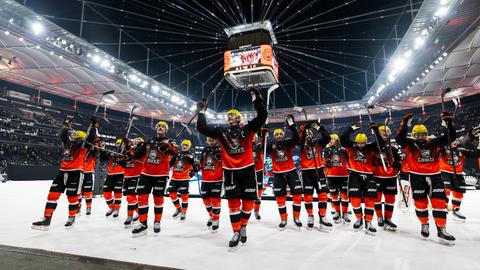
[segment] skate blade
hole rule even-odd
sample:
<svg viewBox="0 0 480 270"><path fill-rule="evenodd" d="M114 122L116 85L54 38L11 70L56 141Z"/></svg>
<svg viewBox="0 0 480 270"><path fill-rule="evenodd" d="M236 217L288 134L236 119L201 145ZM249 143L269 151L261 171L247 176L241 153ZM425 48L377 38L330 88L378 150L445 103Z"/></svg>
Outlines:
<svg viewBox="0 0 480 270"><path fill-rule="evenodd" d="M127 229L131 228L132 226L132 224L128 224L130 225L124 225L124 228Z"/></svg>
<svg viewBox="0 0 480 270"><path fill-rule="evenodd" d="M351 221L347 221L343 220L342 223L348 225L352 222Z"/></svg>
<svg viewBox="0 0 480 270"><path fill-rule="evenodd" d="M146 230L139 233L138 233L133 234L132 232L132 237L135 238L137 238L147 235L147 231Z"/></svg>
<svg viewBox="0 0 480 270"><path fill-rule="evenodd" d="M33 225L32 224L31 229L41 231L49 231L49 226L41 226Z"/></svg>
<svg viewBox="0 0 480 270"><path fill-rule="evenodd" d="M278 227L279 231L283 231L287 228L285 227L281 228L283 227Z"/></svg>
<svg viewBox="0 0 480 270"><path fill-rule="evenodd" d="M443 245L450 246L451 246L455 245L455 241L451 241L440 238L439 239L439 243Z"/></svg>
<svg viewBox="0 0 480 270"><path fill-rule="evenodd" d="M214 230L211 230L212 235L213 234L217 234L218 233L218 229Z"/></svg>
<svg viewBox="0 0 480 270"><path fill-rule="evenodd" d="M359 228L355 229L354 227L354 230L355 232L359 232L363 230L363 228Z"/></svg>
<svg viewBox="0 0 480 270"><path fill-rule="evenodd" d="M339 224L342 223L342 220L335 220L334 222L335 224Z"/></svg>
<svg viewBox="0 0 480 270"><path fill-rule="evenodd" d="M73 225L69 226L64 227L66 228L64 229L69 230L73 229Z"/></svg>
<svg viewBox="0 0 480 270"><path fill-rule="evenodd" d="M293 228L297 231L301 231L302 229L302 227L296 226Z"/></svg>
<svg viewBox="0 0 480 270"><path fill-rule="evenodd" d="M376 236L376 232L372 232L368 230L366 230L365 233L366 235L375 236Z"/></svg>
<svg viewBox="0 0 480 270"><path fill-rule="evenodd" d="M305 228L309 231L310 231L314 228L313 224L312 227L308 226Z"/></svg>
<svg viewBox="0 0 480 270"><path fill-rule="evenodd" d="M396 228L391 227L387 226L386 225L383 229L385 230L383 231L396 232Z"/></svg>

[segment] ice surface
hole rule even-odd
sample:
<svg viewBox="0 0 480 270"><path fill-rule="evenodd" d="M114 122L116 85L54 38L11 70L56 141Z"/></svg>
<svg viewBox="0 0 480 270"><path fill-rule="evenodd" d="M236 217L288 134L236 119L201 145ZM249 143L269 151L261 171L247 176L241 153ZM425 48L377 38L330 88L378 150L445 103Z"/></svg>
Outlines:
<svg viewBox="0 0 480 270"><path fill-rule="evenodd" d="M395 233L380 231L374 237L366 235L362 232L353 232L351 225L337 225L330 234L303 229L299 232L292 229L293 221L289 220L289 228L282 232L276 229L280 218L274 201L264 201L261 208L262 219L259 223L252 217L248 229L248 243L235 252L229 252L227 246L231 233L225 201L223 201L219 234L212 234L206 229L207 214L200 199L190 199L186 222L182 223L171 218L174 208L169 198L166 199L162 232L155 236L153 232L152 218L150 219L148 236L132 239L130 230L123 229L123 222L126 215L126 201L122 202L121 217L115 220L105 218L106 206L103 198L94 198L92 216L81 215L72 230L67 230L63 227L67 217L67 202L65 196L60 199L58 208L54 215L51 228L48 232L35 231L30 228L31 223L42 216L50 181L15 182L11 181L0 185L0 244L34 248L141 263L189 269L328 269L391 269L436 269L480 269L479 249L480 245L480 191L468 191L461 210L467 217L467 223L456 222L449 214L448 229L457 239L456 245L452 247L440 245L436 237L436 231L432 222L430 239L422 240L419 233L420 225L413 212L405 213L398 211L394 214L394 220L399 226L399 230ZM306 226L306 211L302 208L302 220ZM291 213L291 203L287 209Z"/></svg>

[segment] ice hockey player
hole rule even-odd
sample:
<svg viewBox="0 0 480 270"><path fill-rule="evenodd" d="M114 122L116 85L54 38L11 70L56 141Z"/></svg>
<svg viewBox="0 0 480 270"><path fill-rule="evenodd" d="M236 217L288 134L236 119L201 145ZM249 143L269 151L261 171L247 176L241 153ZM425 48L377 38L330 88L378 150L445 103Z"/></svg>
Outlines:
<svg viewBox="0 0 480 270"><path fill-rule="evenodd" d="M379 137L378 137L381 153L379 153L377 148L375 148L375 155L373 159L373 174L375 182L377 186L377 198L375 202L375 210L378 222L378 226L390 231L396 231L397 225L392 222L392 218L395 204L395 198L397 194L397 183L398 173L401 169L399 152L398 146L391 144L391 129L387 126L383 125L378 128ZM385 163L386 171L382 165ZM382 196L384 198L384 202L382 205Z"/></svg>
<svg viewBox="0 0 480 270"><path fill-rule="evenodd" d="M466 158L473 158L475 159L480 158L480 142L474 150L464 148L460 143L460 138L451 143L451 147L444 147L440 152L441 157L440 160L440 165L441 175L444 182L447 199L447 204L451 194L452 196L451 204L452 204L453 215L458 219L462 221L466 220L466 217L460 212L460 208L464 194L466 191L465 187L466 187L465 179L463 175L463 168ZM455 163L452 162L452 151L453 153L453 159Z"/></svg>
<svg viewBox="0 0 480 270"><path fill-rule="evenodd" d="M256 132L253 143L253 158L255 163L255 167L257 186L257 199L255 202L254 211L254 215L257 220L261 220L260 209L261 203L261 199L263 192L264 168L264 152L263 154L264 148L264 137L266 132L268 132L268 128L263 127L260 133L263 135L259 136Z"/></svg>
<svg viewBox="0 0 480 270"><path fill-rule="evenodd" d="M181 151L174 155L170 162L173 168L172 178L169 185L168 192L169 190L169 195L176 209L176 210L172 216L175 219L179 217L183 222L186 218L186 213L188 208L189 190L189 186L190 178L194 176L197 171L195 164L194 155L190 150L192 144L190 140L183 140L181 144ZM179 193L181 197L181 204L178 195Z"/></svg>
<svg viewBox="0 0 480 270"><path fill-rule="evenodd" d="M349 202L348 193L348 178L349 174L347 168L347 154L345 149L340 144L340 137L336 134L330 134L330 140L323 152L323 156L326 168L327 182L330 194L334 204L335 213L333 219L336 224L343 222L347 224L351 222L348 211Z"/></svg>
<svg viewBox="0 0 480 270"><path fill-rule="evenodd" d="M135 237L146 235L148 226L147 227L149 203L149 196L151 192L153 193L154 207L154 233L159 233L161 230L161 222L163 211L164 198L167 181L169 176L171 156L178 152L178 148L173 140L169 140L166 136L168 129L168 123L161 121L156 124L156 134L155 138L149 140L143 144L135 154L134 158L143 160L144 164L137 188L138 200L139 223L137 227L132 230L132 236Z"/></svg>
<svg viewBox="0 0 480 270"><path fill-rule="evenodd" d="M428 197L432 206L432 212L437 228L437 235L442 243L453 245L455 238L446 231L446 221L447 213L445 189L443 180L440 173L439 151L448 144L448 139L447 134L431 139L427 139L427 128L423 125L415 125L412 131L413 139L407 138L407 130L414 116L414 113L407 113L403 118L396 136L396 142L404 149L409 170L411 187L417 216L421 223L421 234L424 238L429 237L429 226ZM441 114L442 124L447 127L447 131L452 140L456 140L456 133L453 124L452 114L445 112Z"/></svg>
<svg viewBox="0 0 480 270"><path fill-rule="evenodd" d="M315 190L317 192L319 217L319 231L328 232L332 229L332 224L326 217L327 209L328 193L327 180L324 171L324 165L322 161L322 154L323 150L330 140L330 135L328 131L316 121L312 121L301 125L299 129L300 131L300 140L298 141L300 148L300 168L302 176L302 184L305 207L308 215L307 226L310 229L314 227L313 202L313 195Z"/></svg>
<svg viewBox="0 0 480 270"><path fill-rule="evenodd" d="M125 228L130 228L133 222L134 222L138 219L138 215L135 217L134 215L136 211L138 214L138 207L137 190L138 180L142 171L144 161L139 159L135 159L136 152L141 148L144 142L144 138L139 137L132 140L126 139L125 151L126 151L122 164L125 168L123 194L126 198L128 204L127 209L127 217L124 223Z"/></svg>
<svg viewBox="0 0 480 270"><path fill-rule="evenodd" d="M116 154L105 151L100 151L100 161L104 162L107 161L108 165L107 175L103 187L103 195L107 205L109 209L105 215L107 217L118 218L122 199L124 174L125 168L121 164L122 159L123 157L119 154L124 154L122 153ZM116 148L121 149L123 143L126 143L124 139L118 139L116 142Z"/></svg>
<svg viewBox="0 0 480 270"><path fill-rule="evenodd" d="M285 136L284 130L275 128L273 141L269 142L267 145L267 152L270 156L272 160L272 171L274 176L273 183L273 190L277 203L280 216L280 224L278 225L280 230L284 230L286 228L288 216L286 206L287 187L289 188L293 203L293 220L297 229L301 228L302 224L299 218L300 216L302 197L302 184L297 173L293 158L293 154L296 146L299 142L299 136L295 122L292 115L288 115L285 121L288 128L292 132L292 137L287 139Z"/></svg>
<svg viewBox="0 0 480 270"><path fill-rule="evenodd" d="M63 155L60 164L59 172L52 183L48 194L47 201L44 212L44 217L39 221L32 223L32 229L41 230L49 230L52 216L57 206L57 202L61 194L66 191L67 198L69 203L68 212L68 219L64 226L68 228L67 229L72 227L75 221L75 216L77 212L78 204L78 198L82 184L82 172L84 160L84 154L86 149L82 147L85 144L83 142L86 138L86 133L80 130L76 131L72 128L73 124L73 116L65 116L64 123L65 126L60 133L60 137L63 147Z"/></svg>
<svg viewBox="0 0 480 270"><path fill-rule="evenodd" d="M95 142L93 145L86 144L83 146L87 149L85 152L84 162L83 169L83 182L79 199L79 203L78 208L77 215L80 215L80 213L82 202L82 196L85 200L86 208L86 215L91 215L91 211L93 192L93 186L95 167L98 154L98 150L100 147L100 139L98 133L99 123L95 117L91 117L91 130L89 136L94 136L86 140Z"/></svg>
<svg viewBox="0 0 480 270"><path fill-rule="evenodd" d="M227 112L227 116L228 128L208 126L205 114L207 107L206 100L202 99L198 104L198 112L197 129L202 135L218 140L222 151L222 164L224 171L224 179L225 195L228 201L230 216L233 232L233 236L229 243L229 248L234 248L238 247L239 242L245 243L247 239L246 227L254 206L254 202L257 198L255 170L253 158L252 143L254 135L261 127L264 124L267 117L267 112L262 102L263 100L258 89L252 86L249 90L252 97L252 102L258 115L245 125L242 125L242 116L238 110L231 110Z"/></svg>
<svg viewBox="0 0 480 270"><path fill-rule="evenodd" d="M216 140L208 137L206 143L206 145L202 151L200 159L200 166L202 173L201 194L204 204L209 215L209 219L206 226L214 232L216 232L219 227L219 220L221 208L221 196L223 177L223 173L221 157L221 150Z"/></svg>
<svg viewBox="0 0 480 270"><path fill-rule="evenodd" d="M354 230L358 231L362 230L363 220L365 220L365 224L366 234L375 235L376 230L371 221L374 213L374 205L377 195L376 185L373 176L373 167L372 160L373 158L375 145L371 143L367 145L367 138L366 134L362 133L357 134L353 142L350 138L351 134L360 128L360 123L355 123L344 131L340 138L341 144L346 150L348 155L348 169L350 173L349 178L349 194L350 202L353 208L354 213L357 219L353 226ZM365 206L364 215L363 213L361 203L363 199Z"/></svg>

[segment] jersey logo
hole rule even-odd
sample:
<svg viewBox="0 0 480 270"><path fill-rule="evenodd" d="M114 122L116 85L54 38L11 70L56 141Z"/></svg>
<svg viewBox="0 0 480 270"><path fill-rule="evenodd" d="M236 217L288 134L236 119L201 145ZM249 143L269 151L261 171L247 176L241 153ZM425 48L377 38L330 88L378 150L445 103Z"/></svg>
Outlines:
<svg viewBox="0 0 480 270"><path fill-rule="evenodd" d="M65 161L73 161L73 155L71 153L70 149L65 149L64 151L62 160Z"/></svg>
<svg viewBox="0 0 480 270"><path fill-rule="evenodd" d="M421 163L430 163L434 161L434 159L431 155L430 149L422 149L421 152L420 157L419 155L418 162Z"/></svg>
<svg viewBox="0 0 480 270"><path fill-rule="evenodd" d="M341 160L339 155L335 154L336 155L333 155L331 160L332 162L334 167L342 167L342 165Z"/></svg>
<svg viewBox="0 0 480 270"><path fill-rule="evenodd" d="M157 152L156 150L151 150L147 159L147 163L159 164L159 162Z"/></svg>
<svg viewBox="0 0 480 270"><path fill-rule="evenodd" d="M307 159L313 159L314 156L316 157L318 157L318 153L315 152L315 155L314 155L313 150L313 148L309 145L306 144L305 147L305 151Z"/></svg>
<svg viewBox="0 0 480 270"><path fill-rule="evenodd" d="M354 159L354 161L360 162L365 164L366 162L367 164L367 160L364 154L360 151L356 151Z"/></svg>
<svg viewBox="0 0 480 270"><path fill-rule="evenodd" d="M183 162L184 161L180 160L176 163L174 171L175 170L177 172L182 172L183 170Z"/></svg>
<svg viewBox="0 0 480 270"><path fill-rule="evenodd" d="M232 138L229 146L228 153L232 155L244 153L245 152L244 148L240 143L238 138Z"/></svg>
<svg viewBox="0 0 480 270"><path fill-rule="evenodd" d="M286 155L284 150L277 150L276 153L276 161L279 162L284 162L288 160L288 157Z"/></svg>

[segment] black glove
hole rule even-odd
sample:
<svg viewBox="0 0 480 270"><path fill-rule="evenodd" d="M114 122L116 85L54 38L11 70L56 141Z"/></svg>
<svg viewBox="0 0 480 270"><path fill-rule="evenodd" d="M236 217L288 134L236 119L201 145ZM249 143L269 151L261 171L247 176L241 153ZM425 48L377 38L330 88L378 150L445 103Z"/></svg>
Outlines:
<svg viewBox="0 0 480 270"><path fill-rule="evenodd" d="M357 122L353 124L349 127L354 131L355 131L359 129L360 129L361 125L359 122Z"/></svg>
<svg viewBox="0 0 480 270"><path fill-rule="evenodd" d="M94 116L93 115L90 119L92 127L93 126L94 127L98 122L97 118Z"/></svg>
<svg viewBox="0 0 480 270"><path fill-rule="evenodd" d="M259 90L257 87L250 87L248 90L252 97L252 102L255 102L257 100L263 100L263 99Z"/></svg>
<svg viewBox="0 0 480 270"><path fill-rule="evenodd" d="M453 120L453 117L451 113L449 112L443 112L441 115L441 119L446 123L451 124Z"/></svg>
<svg viewBox="0 0 480 270"><path fill-rule="evenodd" d="M403 119L401 125L411 126L411 123L413 119L414 115L413 111L408 113L403 116Z"/></svg>
<svg viewBox="0 0 480 270"><path fill-rule="evenodd" d="M380 129L379 128L377 124L372 122L373 123L370 123L368 127L370 128L368 129L376 130Z"/></svg>
<svg viewBox="0 0 480 270"><path fill-rule="evenodd" d="M326 165L327 168L332 168L333 166L333 162L331 160L327 160L325 165Z"/></svg>
<svg viewBox="0 0 480 270"><path fill-rule="evenodd" d="M200 113L204 114L206 112L207 106L207 102L206 98L202 98L197 104L197 112Z"/></svg>
<svg viewBox="0 0 480 270"><path fill-rule="evenodd" d="M321 127L320 123L317 121L312 121L311 124L311 128L315 129L315 130L319 131Z"/></svg>
<svg viewBox="0 0 480 270"><path fill-rule="evenodd" d="M293 115L289 114L289 116L288 114L285 121L287 126L287 127L291 127L291 126L295 125L295 120Z"/></svg>

